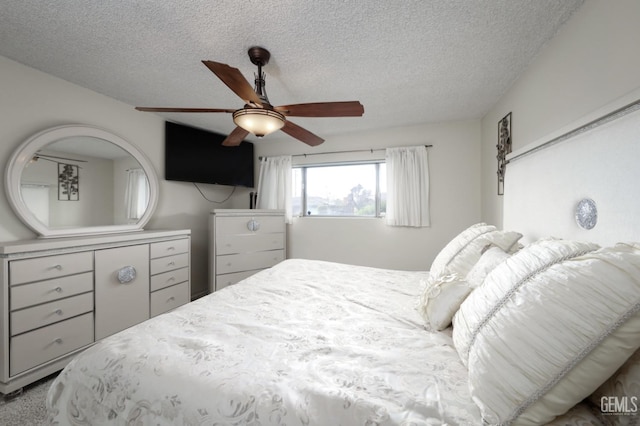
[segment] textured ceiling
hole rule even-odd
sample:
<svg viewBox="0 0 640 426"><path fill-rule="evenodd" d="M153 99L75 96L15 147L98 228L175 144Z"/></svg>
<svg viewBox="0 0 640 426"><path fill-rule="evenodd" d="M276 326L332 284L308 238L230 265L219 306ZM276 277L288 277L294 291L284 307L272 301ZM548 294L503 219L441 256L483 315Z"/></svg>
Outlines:
<svg viewBox="0 0 640 426"><path fill-rule="evenodd" d="M252 85L255 68L246 55L249 46L260 45L271 51L271 62L264 67L268 97L273 105L328 101L360 100L365 108L364 118L299 118L291 120L326 139L337 133L431 122L481 118L509 88L545 44L580 5L583 0L325 0L321 1L283 0L165 0L161 1L85 0L1 0L0 5L0 55L135 106L241 108L243 103L200 62L209 59L239 68ZM234 128L230 114L163 114L166 119L226 133ZM280 132L264 139L289 138Z"/></svg>

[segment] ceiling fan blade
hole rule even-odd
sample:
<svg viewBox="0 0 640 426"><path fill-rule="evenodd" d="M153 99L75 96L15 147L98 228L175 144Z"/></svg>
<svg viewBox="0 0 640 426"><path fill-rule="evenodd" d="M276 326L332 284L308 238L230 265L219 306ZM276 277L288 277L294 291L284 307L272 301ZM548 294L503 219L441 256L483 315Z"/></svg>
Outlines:
<svg viewBox="0 0 640 426"><path fill-rule="evenodd" d="M362 116L364 113L364 106L358 101L345 101L343 102L324 102L297 104L280 106L273 108L277 111L288 116L311 117L341 117Z"/></svg>
<svg viewBox="0 0 640 426"><path fill-rule="evenodd" d="M240 127L236 127L227 137L222 144L224 146L238 146L249 133L249 132L244 129Z"/></svg>
<svg viewBox="0 0 640 426"><path fill-rule="evenodd" d="M212 61L203 61L203 63L236 94L247 103L253 103L262 106L262 102L252 87L239 70L228 65Z"/></svg>
<svg viewBox="0 0 640 426"><path fill-rule="evenodd" d="M232 113L236 110L230 109L206 108L175 108L153 107L135 107L136 110L148 112L167 112L190 113L217 113L219 112Z"/></svg>
<svg viewBox="0 0 640 426"><path fill-rule="evenodd" d="M316 146L324 142L324 139L321 138L307 130L287 120L281 130L291 136L311 146Z"/></svg>

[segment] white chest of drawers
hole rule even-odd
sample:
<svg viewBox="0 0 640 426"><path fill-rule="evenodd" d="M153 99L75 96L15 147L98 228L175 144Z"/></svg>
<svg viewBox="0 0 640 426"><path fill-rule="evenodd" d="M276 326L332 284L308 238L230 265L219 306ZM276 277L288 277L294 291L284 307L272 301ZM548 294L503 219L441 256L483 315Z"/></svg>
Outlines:
<svg viewBox="0 0 640 426"><path fill-rule="evenodd" d="M190 301L190 230L152 231L74 238L40 239L7 243L0 248L0 281L2 285L0 292L0 393L9 393L63 368L73 355L100 339Z"/></svg>
<svg viewBox="0 0 640 426"><path fill-rule="evenodd" d="M286 258L286 229L284 211L276 210L215 209L210 213L209 229L210 233L209 242L209 288L210 292L216 291L250 276L259 271L273 266Z"/></svg>

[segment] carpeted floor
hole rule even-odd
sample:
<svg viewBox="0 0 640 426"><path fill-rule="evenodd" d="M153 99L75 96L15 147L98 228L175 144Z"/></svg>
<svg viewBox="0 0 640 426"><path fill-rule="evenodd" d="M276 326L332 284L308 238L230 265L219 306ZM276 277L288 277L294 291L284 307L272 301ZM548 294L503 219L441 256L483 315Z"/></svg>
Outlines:
<svg viewBox="0 0 640 426"><path fill-rule="evenodd" d="M4 398L0 395L0 425L5 426L39 426L43 424L46 418L45 398L52 381L59 374L56 373L30 385L25 387L22 394L13 398Z"/></svg>

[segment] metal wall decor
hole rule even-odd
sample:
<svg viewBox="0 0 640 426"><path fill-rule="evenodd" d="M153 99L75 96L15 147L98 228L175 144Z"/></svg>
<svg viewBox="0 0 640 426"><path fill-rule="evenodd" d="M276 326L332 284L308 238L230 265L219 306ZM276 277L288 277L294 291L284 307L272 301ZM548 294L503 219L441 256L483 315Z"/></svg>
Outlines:
<svg viewBox="0 0 640 426"><path fill-rule="evenodd" d="M58 163L58 200L63 201L79 201L79 167L76 165L62 163Z"/></svg>
<svg viewBox="0 0 640 426"><path fill-rule="evenodd" d="M497 153L498 166L497 170L498 182L498 186L497 195L504 195L504 180L506 169L506 155L512 151L512 134L511 129L512 117L512 113L510 112L498 122L498 142L497 147L498 155Z"/></svg>
<svg viewBox="0 0 640 426"><path fill-rule="evenodd" d="M577 203L574 214L578 226L586 230L590 230L596 226L598 217L597 207L595 202L591 199L587 198L584 198Z"/></svg>

